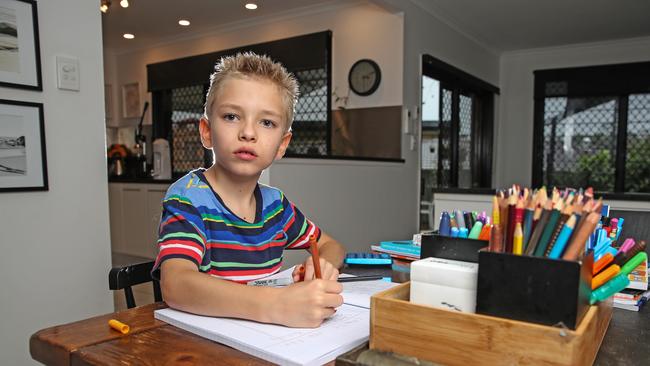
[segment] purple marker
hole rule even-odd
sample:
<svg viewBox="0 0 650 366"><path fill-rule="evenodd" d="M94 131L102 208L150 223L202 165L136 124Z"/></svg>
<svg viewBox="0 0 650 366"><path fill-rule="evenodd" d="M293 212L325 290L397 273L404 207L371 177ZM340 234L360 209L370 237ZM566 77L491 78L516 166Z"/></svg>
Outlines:
<svg viewBox="0 0 650 366"><path fill-rule="evenodd" d="M621 247L619 249L619 253L623 252L627 252L631 247L635 245L635 243L634 239L630 238L627 238Z"/></svg>

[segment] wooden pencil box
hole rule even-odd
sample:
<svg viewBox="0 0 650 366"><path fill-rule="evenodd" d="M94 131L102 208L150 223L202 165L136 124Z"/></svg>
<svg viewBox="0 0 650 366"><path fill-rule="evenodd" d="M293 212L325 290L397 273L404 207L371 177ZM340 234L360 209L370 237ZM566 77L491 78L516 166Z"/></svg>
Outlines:
<svg viewBox="0 0 650 366"><path fill-rule="evenodd" d="M468 239L444 237L435 234L422 237L421 258L434 257L472 262L478 262L478 272L476 313L548 325L560 324L570 329L576 329L589 307L589 297L591 293L591 272L593 264L593 254L586 255L582 262L574 262L538 257L525 256L485 251L488 242Z"/></svg>
<svg viewBox="0 0 650 366"><path fill-rule="evenodd" d="M399 353L446 365L506 365L529 364L562 365L592 365L612 316L612 299L589 307L583 319L575 330L565 328L548 326L491 316L459 312L409 303L410 284L408 282L371 296L371 311L370 348L382 351Z"/></svg>

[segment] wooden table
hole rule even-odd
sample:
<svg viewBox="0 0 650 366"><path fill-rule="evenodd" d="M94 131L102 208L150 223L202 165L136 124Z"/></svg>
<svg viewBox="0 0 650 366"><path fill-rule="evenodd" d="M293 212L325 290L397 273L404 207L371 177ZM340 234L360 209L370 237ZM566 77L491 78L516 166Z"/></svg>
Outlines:
<svg viewBox="0 0 650 366"><path fill-rule="evenodd" d="M56 326L39 331L30 337L30 351L32 358L47 365L269 365L270 363L229 347L195 335L154 319L153 314L154 310L166 307L165 303L156 303L120 312L95 317L64 325ZM646 306L640 313L615 309L609 328L596 358L595 365L645 365L650 357L650 305ZM128 335L123 335L109 328L107 324L110 318L117 319L129 325L132 329ZM408 273L388 269L380 274L391 274L394 282L403 282L408 280ZM371 274L368 270L361 271L347 270L345 272L355 274Z"/></svg>
<svg viewBox="0 0 650 366"><path fill-rule="evenodd" d="M30 351L32 358L47 365L206 365L270 365L270 363L229 347L192 334L157 320L153 316L154 310L167 307L164 303L155 303L116 313L104 315L64 325L49 328L36 332L30 339ZM124 335L107 327L108 320L113 318L119 320L130 326L130 334Z"/></svg>
<svg viewBox="0 0 650 366"><path fill-rule="evenodd" d="M56 326L39 331L30 337L30 352L33 359L48 365L212 365L270 365L270 363L229 347L198 336L154 319L153 312L167 306L163 303L155 303L115 313L95 317L64 325ZM408 280L408 273L385 268L377 270L357 269L347 269L343 272L354 274L379 274L383 276L391 276L394 282L404 282ZM130 326L130 333L125 336L109 328L108 319L116 319Z"/></svg>

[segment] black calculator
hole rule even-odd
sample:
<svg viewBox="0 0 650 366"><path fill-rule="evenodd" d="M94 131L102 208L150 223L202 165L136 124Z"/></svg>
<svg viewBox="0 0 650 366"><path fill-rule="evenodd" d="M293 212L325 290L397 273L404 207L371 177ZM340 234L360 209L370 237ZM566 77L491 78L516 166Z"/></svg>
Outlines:
<svg viewBox="0 0 650 366"><path fill-rule="evenodd" d="M388 254L382 253L356 253L347 253L345 259L345 263L349 265L392 265L392 258Z"/></svg>

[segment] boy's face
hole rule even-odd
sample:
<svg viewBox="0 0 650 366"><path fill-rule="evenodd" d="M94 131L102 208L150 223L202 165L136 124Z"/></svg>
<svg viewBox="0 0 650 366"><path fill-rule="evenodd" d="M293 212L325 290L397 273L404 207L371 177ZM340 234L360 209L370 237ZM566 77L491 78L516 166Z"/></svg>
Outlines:
<svg viewBox="0 0 650 366"><path fill-rule="evenodd" d="M216 168L241 178L258 178L262 171L284 155L292 135L288 131L284 105L279 88L269 80L248 78L244 79L229 77L222 83L214 98L209 121L202 119L200 123L200 132L203 145L214 152Z"/></svg>

